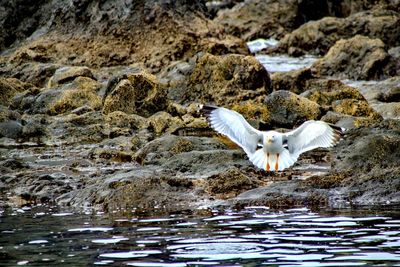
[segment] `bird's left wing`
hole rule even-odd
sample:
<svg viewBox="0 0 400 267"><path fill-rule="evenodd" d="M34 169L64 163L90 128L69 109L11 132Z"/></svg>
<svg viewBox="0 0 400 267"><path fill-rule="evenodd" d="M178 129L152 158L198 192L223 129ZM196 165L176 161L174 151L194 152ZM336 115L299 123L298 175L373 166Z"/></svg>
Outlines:
<svg viewBox="0 0 400 267"><path fill-rule="evenodd" d="M343 134L343 129L339 127L332 125L322 121L315 121L311 120L303 123L301 126L294 130L287 133L283 134L284 143L287 143L288 149L291 154L299 155L304 152L320 147L324 148L333 146L339 141Z"/></svg>
<svg viewBox="0 0 400 267"><path fill-rule="evenodd" d="M206 116L208 121L213 129L222 134L227 136L244 150L248 156L252 155L256 150L259 142L261 144L262 136L262 132L252 127L245 119L242 115L234 111L221 107L217 107L206 105L202 105L200 111Z"/></svg>

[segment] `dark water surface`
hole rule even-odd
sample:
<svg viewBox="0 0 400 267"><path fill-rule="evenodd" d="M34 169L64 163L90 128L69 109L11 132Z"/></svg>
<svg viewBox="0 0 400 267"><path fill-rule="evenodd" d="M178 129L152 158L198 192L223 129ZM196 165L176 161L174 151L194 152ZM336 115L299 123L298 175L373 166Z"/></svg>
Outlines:
<svg viewBox="0 0 400 267"><path fill-rule="evenodd" d="M350 210L313 212L305 208L280 211L270 210L264 207L251 207L238 211L231 210L211 211L207 213L177 214L155 217L87 212L83 214L61 211L44 206L31 208L0 210L0 266L91 266L95 265L118 266L352 266L400 266L400 213L399 209L351 211Z"/></svg>

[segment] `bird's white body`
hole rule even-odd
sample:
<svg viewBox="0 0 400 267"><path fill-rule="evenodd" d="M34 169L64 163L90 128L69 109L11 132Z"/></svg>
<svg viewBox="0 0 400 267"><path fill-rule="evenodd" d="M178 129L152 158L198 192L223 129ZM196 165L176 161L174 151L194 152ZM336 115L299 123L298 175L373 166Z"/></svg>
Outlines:
<svg viewBox="0 0 400 267"><path fill-rule="evenodd" d="M311 120L304 123L296 129L287 133L280 133L276 131L260 131L254 128L237 112L220 107L207 106L205 105L201 107L208 120L212 128L218 132L227 136L244 150L252 163L259 168L269 171L281 171L293 165L297 160L301 153L320 147L330 147L337 143L342 133L342 129L324 122Z"/></svg>

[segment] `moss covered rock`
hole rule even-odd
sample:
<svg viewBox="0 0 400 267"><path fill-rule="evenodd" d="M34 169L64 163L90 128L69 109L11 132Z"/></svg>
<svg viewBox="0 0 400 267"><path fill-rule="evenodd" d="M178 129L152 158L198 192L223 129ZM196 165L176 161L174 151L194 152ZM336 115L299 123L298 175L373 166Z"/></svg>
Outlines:
<svg viewBox="0 0 400 267"><path fill-rule="evenodd" d="M65 113L73 110L80 107L84 106L88 106L94 110L99 110L101 107L101 98L98 94L101 84L98 82L90 78L80 76L73 80L73 82L65 85L61 89L60 95L54 100L50 103L49 108L49 113L53 115Z"/></svg>
<svg viewBox="0 0 400 267"><path fill-rule="evenodd" d="M0 77L0 105L4 105L7 106L12 102L12 98L17 94L34 87L32 84L23 82L17 79L13 78L6 78Z"/></svg>
<svg viewBox="0 0 400 267"><path fill-rule="evenodd" d="M147 117L167 107L166 91L158 82L157 78L154 76L145 72L127 75L126 79L121 79L110 91L104 100L103 113L107 114L114 111L121 111L130 114L136 114Z"/></svg>
<svg viewBox="0 0 400 267"><path fill-rule="evenodd" d="M206 53L198 58L187 80L181 81L169 89L169 97L178 103L189 103L193 102L206 103L214 103L218 105L231 105L246 100L267 95L271 90L269 74L262 65L255 57L232 54L221 56L216 56Z"/></svg>

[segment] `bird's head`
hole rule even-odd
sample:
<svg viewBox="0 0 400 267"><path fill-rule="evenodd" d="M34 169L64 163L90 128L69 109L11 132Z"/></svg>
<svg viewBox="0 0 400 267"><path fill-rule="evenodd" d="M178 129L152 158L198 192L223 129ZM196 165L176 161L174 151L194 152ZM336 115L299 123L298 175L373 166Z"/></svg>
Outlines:
<svg viewBox="0 0 400 267"><path fill-rule="evenodd" d="M270 144L275 143L277 139L277 135L273 133L266 133L264 137L264 141L266 144Z"/></svg>

